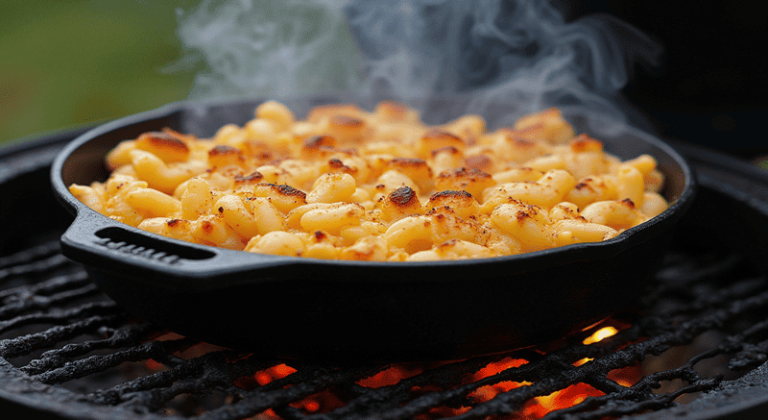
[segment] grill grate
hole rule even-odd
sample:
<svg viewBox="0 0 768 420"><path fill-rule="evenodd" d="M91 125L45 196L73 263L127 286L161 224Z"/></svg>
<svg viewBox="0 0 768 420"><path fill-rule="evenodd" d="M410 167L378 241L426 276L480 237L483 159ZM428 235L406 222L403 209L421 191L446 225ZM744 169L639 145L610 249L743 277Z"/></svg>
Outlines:
<svg viewBox="0 0 768 420"><path fill-rule="evenodd" d="M730 354L730 368L743 370L763 364L768 353L768 322L759 315L768 311L768 292L764 278L750 274L742 257L732 255L672 253L657 276L655 287L637 313L621 315L619 323L632 325L611 337L587 346L581 342L599 326L549 352L533 349L419 367L420 373L379 389L362 386L358 382L387 369L392 365L329 366L304 362L261 358L233 350L209 347L213 351L198 357L182 356L201 343L174 335L130 317L92 286L81 267L61 257L54 240L0 259L2 285L17 284L0 292L0 333L7 338L0 343L0 356L37 383L59 386L131 363L153 361L162 365L162 371L148 371L136 378L125 377L118 385L77 394L77 404L130 407L136 419L154 414L192 415L209 402L190 408L216 390L216 402L199 415L200 419L240 419L267 413L290 419L349 419L382 418L393 419L434 418L447 407L456 409L454 419L476 419L508 415L543 397L583 382L605 395L588 398L579 404L550 413L546 419L590 419L613 418L668 407L681 395L716 389L723 375L703 376L694 367L702 361ZM609 378L609 372L638 365L644 358L692 343L697 336L712 329L724 332L717 345L683 361L680 365L646 375L629 387ZM326 413L309 413L301 401L327 391L344 404ZM286 363L296 372L263 385L242 386L242 380ZM500 393L492 400L479 402L472 396L479 388L506 382L531 384ZM490 364L512 357L528 362L476 380L468 378ZM663 381L683 380L686 385L668 392L654 392ZM585 358L595 359L578 367L573 364ZM71 342L82 335L97 337L78 342ZM29 327L40 327L41 331L24 333Z"/></svg>
<svg viewBox="0 0 768 420"><path fill-rule="evenodd" d="M663 268L638 306L574 337L542 347L458 361L415 364L329 365L307 361L270 359L200 343L131 317L91 285L82 267L61 256L57 242L64 217L44 209L57 208L49 192L22 197L34 213L28 222L7 225L0 245L0 406L5 398L70 418L159 420L192 417L202 419L357 419L479 419L494 418L599 419L635 415L639 418L666 418L664 409L708 391L733 390L743 373L765 371L768 357L768 280L754 267L766 271L766 211L760 203L768 203L768 179L734 167L722 168L722 157L708 157L686 149L704 187ZM23 150L3 159L21 168L17 178L0 178L0 194L17 198L28 190L19 186L46 183L49 162L59 147L53 139L22 156ZM608 324L620 330L614 335L588 346L582 341ZM560 399L567 400L569 406L546 414L540 408L553 406ZM16 210L0 204L2 219ZM751 385L768 382L750 374ZM709 399L708 395L694 401L690 407ZM746 239L733 232L751 232ZM24 250L10 252L20 242Z"/></svg>

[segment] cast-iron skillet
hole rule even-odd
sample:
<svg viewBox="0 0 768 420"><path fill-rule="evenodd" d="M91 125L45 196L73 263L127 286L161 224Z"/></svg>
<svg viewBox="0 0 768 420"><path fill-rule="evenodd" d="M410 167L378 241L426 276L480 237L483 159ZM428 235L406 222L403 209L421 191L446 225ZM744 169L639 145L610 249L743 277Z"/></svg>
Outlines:
<svg viewBox="0 0 768 420"><path fill-rule="evenodd" d="M106 124L78 137L61 152L52 166L52 183L59 198L77 217L61 239L64 255L84 264L93 280L103 291L133 314L172 330L216 344L282 357L412 360L422 359L452 359L525 347L575 333L622 308L643 292L647 277L659 266L673 227L693 200L695 183L692 172L683 159L663 142L643 134L626 134L617 139L603 138L607 151L625 159L647 153L655 156L667 180L665 194L673 205L661 215L606 242L581 244L516 256L456 261L397 263L334 261L253 254L197 245L165 238L114 221L86 207L67 191L71 183L86 184L108 178L103 158L121 140L136 138L141 133L166 127L207 138L225 123L242 124L252 118L257 100L241 100L198 103L179 103ZM464 109L447 101L438 100L424 104L425 120L456 117ZM300 116L314 105L343 102L349 98L321 95L284 102Z"/></svg>

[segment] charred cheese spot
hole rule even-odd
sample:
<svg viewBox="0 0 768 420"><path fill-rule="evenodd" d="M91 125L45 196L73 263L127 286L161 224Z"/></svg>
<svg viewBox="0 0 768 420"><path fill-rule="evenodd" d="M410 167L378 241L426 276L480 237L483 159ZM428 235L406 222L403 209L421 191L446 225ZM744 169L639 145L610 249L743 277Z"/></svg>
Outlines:
<svg viewBox="0 0 768 420"><path fill-rule="evenodd" d="M288 185L277 185L277 188L281 195L296 197L306 198L306 194L304 192L294 188Z"/></svg>
<svg viewBox="0 0 768 420"><path fill-rule="evenodd" d="M170 227L175 227L182 224L186 224L183 222L187 222L187 223L189 222L181 219L171 219L166 222L166 224Z"/></svg>
<svg viewBox="0 0 768 420"><path fill-rule="evenodd" d="M448 190L435 193L430 197L426 207L431 211L441 207L452 209L456 215L464 219L469 219L476 218L479 212L479 204L470 193L463 191L458 191Z"/></svg>
<svg viewBox="0 0 768 420"><path fill-rule="evenodd" d="M603 144L599 141L592 138L585 134L582 134L570 141L569 146L572 151L576 153L591 152L601 152L603 149Z"/></svg>
<svg viewBox="0 0 768 420"><path fill-rule="evenodd" d="M407 168L416 168L418 169L425 168L429 169L425 160L414 158L393 158L389 163L392 168L404 169Z"/></svg>
<svg viewBox="0 0 768 420"><path fill-rule="evenodd" d="M437 178L436 183L437 190L464 190L476 197L481 197L484 189L489 187L495 185L495 181L492 179L491 175L477 169L468 169L464 167L440 173Z"/></svg>
<svg viewBox="0 0 768 420"><path fill-rule="evenodd" d="M336 128L355 129L359 129L365 126L365 122L362 119L342 115L331 117L330 123L332 127Z"/></svg>
<svg viewBox="0 0 768 420"><path fill-rule="evenodd" d="M140 143L147 143L152 145L155 147L165 148L186 153L189 149L186 144L175 135L165 132L149 132L141 135L137 140Z"/></svg>
<svg viewBox="0 0 768 420"><path fill-rule="evenodd" d="M211 165L215 167L223 167L231 165L241 166L244 162L244 158L240 150L234 147L225 145L217 145L208 152L208 160Z"/></svg>
<svg viewBox="0 0 768 420"><path fill-rule="evenodd" d="M404 186L396 189L382 199L380 204L381 216L384 220L392 221L413 214L422 213L421 204L415 191L408 186Z"/></svg>
<svg viewBox="0 0 768 420"><path fill-rule="evenodd" d="M158 157L166 163L179 162L186 161L190 155L190 150L186 143L180 139L180 135L178 136L169 132L151 132L140 135L136 142L136 148L150 152Z"/></svg>
<svg viewBox="0 0 768 420"><path fill-rule="evenodd" d="M234 178L236 184L252 184L261 182L264 177L260 172L257 171L245 176L241 175L236 175Z"/></svg>
<svg viewBox="0 0 768 420"><path fill-rule="evenodd" d="M445 154L454 155L460 155L462 154L460 150L455 147L451 146L444 146L446 147L441 147L436 149L432 149L430 153L432 157L436 157L437 155L445 153Z"/></svg>
<svg viewBox="0 0 768 420"><path fill-rule="evenodd" d="M586 181L591 181L591 179L587 179L584 181L580 182L576 184L575 189L579 190L590 189L588 190L593 190L592 186L591 188L591 183Z"/></svg>
<svg viewBox="0 0 768 420"><path fill-rule="evenodd" d="M253 193L254 197L268 198L273 205L281 212L286 213L301 205L306 204L306 193L302 191L285 184L260 183L254 186Z"/></svg>
<svg viewBox="0 0 768 420"><path fill-rule="evenodd" d="M217 145L209 151L209 157L216 156L221 156L240 155L240 150L231 146L223 145Z"/></svg>
<svg viewBox="0 0 768 420"><path fill-rule="evenodd" d="M210 221L209 221L206 220L201 223L202 230L207 234L208 234L212 233L215 227Z"/></svg>
<svg viewBox="0 0 768 420"><path fill-rule="evenodd" d="M325 135L318 135L309 138L305 141L303 146L305 149L314 150L318 149L322 146L327 146L334 147L338 144L334 137Z"/></svg>
<svg viewBox="0 0 768 420"><path fill-rule="evenodd" d="M397 189L390 193L388 197L390 202L398 206L404 207L418 201L416 194L410 187L405 186Z"/></svg>

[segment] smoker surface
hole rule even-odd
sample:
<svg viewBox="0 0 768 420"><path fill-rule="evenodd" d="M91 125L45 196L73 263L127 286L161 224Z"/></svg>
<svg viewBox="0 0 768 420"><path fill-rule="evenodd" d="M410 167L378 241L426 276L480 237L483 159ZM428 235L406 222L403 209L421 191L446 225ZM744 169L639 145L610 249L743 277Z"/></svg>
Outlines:
<svg viewBox="0 0 768 420"><path fill-rule="evenodd" d="M564 407L545 418L596 419L633 415L638 419L679 418L683 419L744 418L761 413L768 397L756 390L768 388L764 363L768 354L768 285L765 260L768 223L768 177L758 171L732 165L728 158L679 145L698 173L702 188L690 216L678 230L671 252L642 303L573 338L530 349L445 363L389 364L326 364L309 361L268 359L196 342L129 316L91 284L82 268L59 254L58 237L70 219L56 204L46 181L51 160L71 134L4 151L0 159L0 218L5 224L0 247L0 398L6 406L41 410L56 418L160 419L193 416L202 419L278 418L289 419L439 418L480 419L490 415L500 419L516 410L540 417L550 408ZM582 341L607 326L613 326L619 333L588 346ZM691 404L667 408L684 399L692 399ZM700 390L708 393L694 400Z"/></svg>

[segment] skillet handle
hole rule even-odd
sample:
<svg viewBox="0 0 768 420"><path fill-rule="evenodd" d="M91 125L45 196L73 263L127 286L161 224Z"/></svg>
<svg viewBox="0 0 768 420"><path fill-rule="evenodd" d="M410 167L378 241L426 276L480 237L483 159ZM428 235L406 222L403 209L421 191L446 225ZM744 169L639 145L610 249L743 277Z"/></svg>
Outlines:
<svg viewBox="0 0 768 420"><path fill-rule="evenodd" d="M67 257L91 267L107 271L134 273L138 276L148 275L155 277L161 274L170 287L183 280L187 285L190 280L221 276L235 271L252 270L260 270L291 265L285 258L227 250L179 241L152 234L107 218L89 209L85 209L80 211L72 224L61 237L62 251Z"/></svg>

